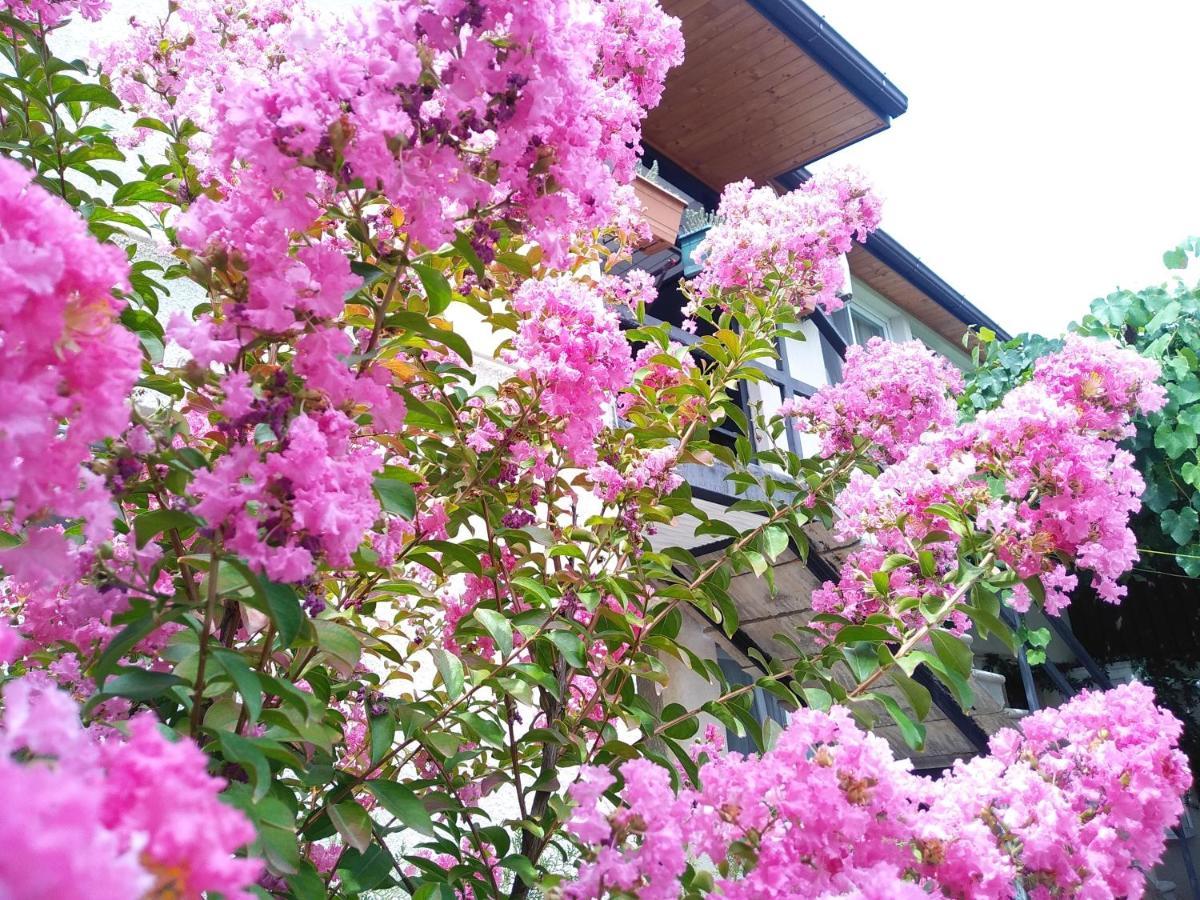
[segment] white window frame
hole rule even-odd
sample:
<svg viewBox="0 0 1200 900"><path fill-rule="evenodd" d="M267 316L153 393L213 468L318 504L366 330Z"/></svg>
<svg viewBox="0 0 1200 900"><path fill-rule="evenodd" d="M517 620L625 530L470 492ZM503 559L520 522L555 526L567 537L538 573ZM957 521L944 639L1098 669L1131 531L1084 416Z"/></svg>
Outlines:
<svg viewBox="0 0 1200 900"><path fill-rule="evenodd" d="M855 322L856 316L866 320L877 327L881 332L884 340L892 340L892 334L891 321L875 313L865 306L860 304L850 304L848 308L852 340L853 344L865 344L865 341L861 340Z"/></svg>

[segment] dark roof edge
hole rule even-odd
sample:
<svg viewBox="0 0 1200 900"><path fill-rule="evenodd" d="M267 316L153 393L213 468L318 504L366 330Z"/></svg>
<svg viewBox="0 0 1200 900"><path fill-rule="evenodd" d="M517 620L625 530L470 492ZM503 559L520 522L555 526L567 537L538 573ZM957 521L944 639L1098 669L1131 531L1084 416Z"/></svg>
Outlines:
<svg viewBox="0 0 1200 900"><path fill-rule="evenodd" d="M866 105L887 122L905 112L908 105L908 97L820 16L800 0L746 0L756 9L842 83Z"/></svg>
<svg viewBox="0 0 1200 900"><path fill-rule="evenodd" d="M862 245L867 251L926 294L940 306L968 326L989 328L1002 340L1008 340L1012 337L1007 331L976 307L894 238L882 230L876 230Z"/></svg>

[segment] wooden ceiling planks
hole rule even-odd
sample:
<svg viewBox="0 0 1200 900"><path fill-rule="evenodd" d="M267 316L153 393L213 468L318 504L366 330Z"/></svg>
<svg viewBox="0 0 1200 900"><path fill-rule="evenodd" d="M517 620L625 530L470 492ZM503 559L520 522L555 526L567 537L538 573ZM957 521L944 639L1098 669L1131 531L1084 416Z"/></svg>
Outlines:
<svg viewBox="0 0 1200 900"><path fill-rule="evenodd" d="M684 64L669 75L662 103L650 115L643 130L647 142L717 191L729 182L749 177L762 184L856 139L887 127L883 120L744 0L663 0L665 11L682 19L686 50Z"/></svg>
<svg viewBox="0 0 1200 900"><path fill-rule="evenodd" d="M878 293L951 342L958 346L967 328L964 323L937 303L925 293L862 247L856 244L848 256L850 270L853 277L863 282Z"/></svg>

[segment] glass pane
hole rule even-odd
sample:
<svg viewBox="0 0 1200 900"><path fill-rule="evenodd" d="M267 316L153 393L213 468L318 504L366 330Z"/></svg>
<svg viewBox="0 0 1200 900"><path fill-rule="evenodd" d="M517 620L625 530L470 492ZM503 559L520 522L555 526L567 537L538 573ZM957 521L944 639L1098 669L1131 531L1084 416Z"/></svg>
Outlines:
<svg viewBox="0 0 1200 900"><path fill-rule="evenodd" d="M880 324L863 316L856 311L851 310L851 314L854 330L855 343L865 344L873 337L886 338L885 330Z"/></svg>

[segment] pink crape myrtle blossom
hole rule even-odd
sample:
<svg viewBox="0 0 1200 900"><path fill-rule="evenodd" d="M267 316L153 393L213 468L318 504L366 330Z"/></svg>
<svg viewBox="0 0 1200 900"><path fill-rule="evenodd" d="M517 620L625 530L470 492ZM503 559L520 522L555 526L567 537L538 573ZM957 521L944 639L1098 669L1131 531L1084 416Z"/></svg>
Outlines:
<svg viewBox="0 0 1200 900"><path fill-rule="evenodd" d="M516 368L518 376L530 382L539 393L539 404L547 416L558 423L551 432L554 440L574 464L587 467L596 460L595 444L618 393L630 384L633 374L633 361L629 344L621 331L616 313L606 305L600 292L584 282L565 275L523 282L513 299L513 308L521 317L516 336L502 358Z"/></svg>
<svg viewBox="0 0 1200 900"><path fill-rule="evenodd" d="M1116 898L1142 896L1145 873L1164 853L1167 829L1176 823L1183 810L1181 796L1192 784L1186 757L1176 748L1183 727L1173 715L1155 706L1152 689L1134 682L1107 692L1085 692L1058 709L1045 709L1022 719L1020 731L1005 729L991 738L991 755L960 764L925 794L928 809L917 822L929 872L952 895L1007 897L1015 877L1019 877L1033 898L1060 895Z"/></svg>
<svg viewBox="0 0 1200 900"><path fill-rule="evenodd" d="M258 207L277 205L269 193L286 186L298 214L304 205L292 170L314 164L331 179L358 178L406 213L406 227L420 244L432 248L453 237L453 221L494 205L510 218L522 220L551 256L560 257L574 231L606 225L613 213L618 186L632 179L640 123L649 104L657 101L666 71L682 57L679 23L645 0L599 3L492 3L381 4L333 34L334 43L375 48L369 56L334 52L334 47L318 47L307 66L282 65L279 77L231 84L217 101L214 159L233 179L234 203L198 201L192 240L197 249L258 217ZM485 258L489 251L488 226L482 220L474 235ZM310 51L313 37L298 31L294 40ZM325 193L320 182L311 184L317 197ZM336 157L343 168L331 170Z"/></svg>
<svg viewBox="0 0 1200 900"><path fill-rule="evenodd" d="M1162 409L1166 401L1166 390L1157 382L1162 373L1157 362L1110 341L1068 334L1061 350L1043 357L1035 363L1033 380L1044 387L1051 396L1080 410L1081 427L1117 438L1132 437L1134 430L1129 418L1136 412L1149 413Z"/></svg>
<svg viewBox="0 0 1200 900"><path fill-rule="evenodd" d="M37 23L43 28L53 28L69 17L77 13L85 19L94 22L100 20L108 10L110 5L108 0L1 0L0 8L15 18L26 22Z"/></svg>
<svg viewBox="0 0 1200 900"><path fill-rule="evenodd" d="M843 306L838 295L844 284L843 255L851 250L854 238L864 240L880 223L880 202L858 172L848 169L819 175L795 190L779 195L770 187L755 188L748 179L725 187L718 211L721 220L702 241L696 253L704 268L693 284L701 295L715 290L758 293L775 285L803 315L819 307L828 313Z"/></svg>
<svg viewBox="0 0 1200 900"><path fill-rule="evenodd" d="M664 447L642 453L620 471L611 462L601 461L589 468L587 473L597 495L607 503L616 503L624 493L648 489L661 496L669 493L682 484L683 479L675 470L679 452L673 447Z"/></svg>
<svg viewBox="0 0 1200 900"><path fill-rule="evenodd" d="M600 816L595 806L614 779L606 770L585 766L580 781L568 791L580 810L567 827L581 842L600 844L595 860L581 868L577 881L566 888L568 898L601 897L618 890L651 900L665 900L679 896L679 878L686 866L686 830L692 800L687 793L675 796L667 771L648 760L636 758L621 766L623 806L609 816ZM626 849L621 846L633 834L639 839L637 845Z"/></svg>
<svg viewBox="0 0 1200 900"><path fill-rule="evenodd" d="M873 338L865 346L855 345L848 348L841 382L824 388L787 409L801 430L814 432L820 439L820 455L824 457L854 451L857 440L868 442L867 455L880 462L891 463L902 459L927 431L946 429L955 424L957 409L953 397L963 389L962 375L953 364L918 341L894 342Z"/></svg>
<svg viewBox="0 0 1200 900"><path fill-rule="evenodd" d="M1141 895L1145 874L1165 851L1164 830L1177 822L1191 780L1184 755L1176 748L1182 727L1172 715L1154 706L1153 691L1135 682L1104 693L1084 693L1061 708L1039 711L1022 720L1021 731L1003 730L992 738L991 755L960 764L938 782L912 774L907 760L896 760L884 739L860 731L845 708L796 710L773 748L760 755L721 753L711 745L697 784L671 791L669 773L644 759L622 764L618 806L611 812L606 799L616 781L606 769L585 768L568 793L577 806L567 828L589 852L576 881L567 887L568 898L600 898L624 891L661 898L677 898L688 861L740 861L729 874L715 875L720 896L733 898L846 897L942 897L1011 898L1018 883L1033 898L1081 894L1110 898Z"/></svg>
<svg viewBox="0 0 1200 900"><path fill-rule="evenodd" d="M215 175L208 160L211 135L219 125L217 96L232 82L257 79L268 80L283 61L285 45L293 63L304 45L288 40L296 23L319 20L323 8L311 4L268 0L234 4L212 0L191 0L169 6L161 19L135 15L126 22L121 39L96 48L102 70L110 77L113 89L130 111L145 117L153 117L178 129L188 120L200 131L190 137L191 157L204 175ZM134 130L131 143L140 143L149 132L145 128Z"/></svg>
<svg viewBox="0 0 1200 900"><path fill-rule="evenodd" d="M128 286L128 265L120 248L94 240L81 217L64 202L31 182L33 174L14 161L0 158L0 398L0 513L20 524L48 515L85 519L85 533L90 540L103 540L111 531L114 507L102 477L87 467L93 443L118 435L129 422L129 396L138 373L141 356L136 337L116 321L125 304L112 293ZM33 548L5 552L5 566L10 566L12 557Z"/></svg>
<svg viewBox="0 0 1200 900"><path fill-rule="evenodd" d="M172 741L163 736L152 716L143 714L128 723L128 738L108 729L83 729L75 702L46 682L29 676L5 685L3 722L0 729L0 789L5 798L0 824L7 852L0 854L0 895L18 897L77 895L84 884L89 898L137 898L157 889L189 898L216 891L230 898L245 898L261 867L257 860L234 858L234 852L254 840L255 830L243 814L217 799L225 783L207 774L207 758L191 740Z"/></svg>
<svg viewBox="0 0 1200 900"><path fill-rule="evenodd" d="M302 581L312 574L318 554L334 566L350 565L350 558L381 511L372 489L372 477L382 464L375 452L351 441L352 422L339 412L329 411L316 416L302 415L291 421L277 451L261 452L253 445L239 445L216 463L211 472L198 473L191 488L197 497L195 513L218 526L228 547L246 558L251 567L280 582Z"/></svg>
<svg viewBox="0 0 1200 900"><path fill-rule="evenodd" d="M950 428L944 417L929 418L923 437L903 454L884 448L892 464L875 476L856 470L837 498L839 517L834 527L843 538L867 539L875 552L907 554L930 534L951 532L937 505L948 504L969 511L979 532L991 535L996 557L1024 579L1039 577L1045 590L1044 610L1055 615L1068 605L1077 579L1066 567L1091 571L1096 592L1108 602L1119 602L1126 590L1117 581L1138 559L1129 519L1139 506L1143 485L1132 456L1115 442L1127 434L1132 415L1159 408L1163 401L1155 364L1112 344L1081 338L1039 361L1033 380L1010 391L998 407L981 413L976 419ZM820 412L817 428L840 436L865 431L861 403L840 402L842 397L867 397L874 388L870 381L823 389L806 407ZM858 566L865 558L851 557L838 584L826 583L817 595L823 611L865 616L874 609L855 585L863 583ZM1027 584L1016 585L1010 603L1023 612L1032 599ZM951 570L957 556L946 552L938 572ZM847 369L851 378L863 377L857 366ZM903 569L890 574L891 578L903 577Z"/></svg>

